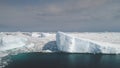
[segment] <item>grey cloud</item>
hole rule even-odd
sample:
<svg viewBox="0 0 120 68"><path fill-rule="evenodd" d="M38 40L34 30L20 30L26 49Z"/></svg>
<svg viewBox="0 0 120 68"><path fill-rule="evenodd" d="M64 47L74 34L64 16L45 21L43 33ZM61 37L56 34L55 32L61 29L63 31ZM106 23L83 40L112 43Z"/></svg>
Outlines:
<svg viewBox="0 0 120 68"><path fill-rule="evenodd" d="M0 23L2 28L0 31L2 31L2 29L7 30L7 28L4 26L1 25L6 25L12 29L8 29L8 30L12 31L13 28L13 30L30 31L55 31L59 30L68 31L108 31L106 30L115 31L120 31L118 30L114 30L120 27L119 21L120 15L120 11L119 13L120 7L119 9L120 3L118 0L112 1L114 0L35 0L37 1L31 0L1 0L0 3ZM114 26L111 26L112 25Z"/></svg>

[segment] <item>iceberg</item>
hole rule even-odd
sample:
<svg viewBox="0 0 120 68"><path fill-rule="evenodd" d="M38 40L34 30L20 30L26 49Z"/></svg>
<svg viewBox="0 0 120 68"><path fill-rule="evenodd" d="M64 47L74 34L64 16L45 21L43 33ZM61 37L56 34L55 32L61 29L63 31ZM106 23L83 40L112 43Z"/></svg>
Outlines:
<svg viewBox="0 0 120 68"><path fill-rule="evenodd" d="M3 58L6 56L19 54L20 53L38 52L50 53L59 52L59 51L71 53L91 53L96 54L94 53L111 54L120 54L120 33L118 32L100 32L94 33L82 32L84 33L76 32L68 32L70 33L58 32L57 33L49 32L51 33L47 32L48 33L42 32L0 32L0 68L6 66L9 60L10 59L6 60L2 59Z"/></svg>
<svg viewBox="0 0 120 68"><path fill-rule="evenodd" d="M20 53L24 52L22 53L27 52L45 52L45 50L48 50L46 49L54 51L55 50L51 48L54 48L54 44L56 47L55 41L54 43L55 39L55 33L51 33L37 32L31 32L33 33L27 32L1 32L0 35L0 52L7 52L11 54L12 53ZM48 47L50 48L45 48Z"/></svg>
<svg viewBox="0 0 120 68"><path fill-rule="evenodd" d="M7 35L2 35L4 36L0 36L0 51L3 51L12 49L21 47L26 45L27 41L28 41L27 38L21 37L23 36L19 36Z"/></svg>
<svg viewBox="0 0 120 68"><path fill-rule="evenodd" d="M102 42L88 39L82 38L78 38L68 34L62 32L58 32L56 35L56 41L58 49L63 52L74 53L94 53L95 55L95 53L110 54L120 54L120 45L118 44L110 43L106 42Z"/></svg>
<svg viewBox="0 0 120 68"><path fill-rule="evenodd" d="M0 51L3 55L2 51L3 53L3 50L5 54L5 52L9 54L14 53L31 52L50 52L48 51L54 52L58 52L60 51L72 53L96 53L113 54L120 54L120 33L111 32L111 33L81 33L77 32L67 33L62 32L52 33L36 32L31 32L33 33L27 32L4 32L0 33Z"/></svg>

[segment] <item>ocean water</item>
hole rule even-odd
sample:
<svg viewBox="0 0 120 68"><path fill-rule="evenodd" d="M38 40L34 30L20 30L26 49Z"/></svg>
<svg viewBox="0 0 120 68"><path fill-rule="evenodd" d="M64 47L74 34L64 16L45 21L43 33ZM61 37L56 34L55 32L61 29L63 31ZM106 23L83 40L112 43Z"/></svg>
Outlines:
<svg viewBox="0 0 120 68"><path fill-rule="evenodd" d="M76 54L60 53L21 53L23 54L13 55L15 56L10 56L10 60L11 60L7 66L4 68L120 68L120 55L110 55L94 54Z"/></svg>

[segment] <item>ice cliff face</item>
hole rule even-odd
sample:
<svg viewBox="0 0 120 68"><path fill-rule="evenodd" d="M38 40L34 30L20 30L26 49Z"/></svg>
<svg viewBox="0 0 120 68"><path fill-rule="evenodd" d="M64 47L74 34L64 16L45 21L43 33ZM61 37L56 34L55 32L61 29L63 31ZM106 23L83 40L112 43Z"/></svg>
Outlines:
<svg viewBox="0 0 120 68"><path fill-rule="evenodd" d="M66 34L62 32L58 32L56 36L56 38L57 46L60 51L72 53L97 53L112 54L119 54L120 52L120 45L119 44L115 44L104 42L93 41L93 40L81 38L77 38L70 35Z"/></svg>

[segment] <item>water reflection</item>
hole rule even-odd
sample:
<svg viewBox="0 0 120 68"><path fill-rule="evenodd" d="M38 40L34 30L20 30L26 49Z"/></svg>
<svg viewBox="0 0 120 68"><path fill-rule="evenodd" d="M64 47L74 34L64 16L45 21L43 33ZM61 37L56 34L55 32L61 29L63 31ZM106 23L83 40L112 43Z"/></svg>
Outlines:
<svg viewBox="0 0 120 68"><path fill-rule="evenodd" d="M88 54L74 54L58 53L47 54L41 53L31 53L27 54L21 54L14 56L12 56L11 60L13 61L7 66L5 67L8 68L41 68L39 67L46 68L120 68L120 55L104 55L96 54L98 55Z"/></svg>
<svg viewBox="0 0 120 68"><path fill-rule="evenodd" d="M98 67L99 68L100 60L101 62L102 55L93 55L87 54L89 55L85 54L76 54L72 55L74 54L69 54L67 58L69 59L66 61L70 61L67 63L74 68L75 67L83 67L90 68L88 67L92 68L91 67L95 68Z"/></svg>

